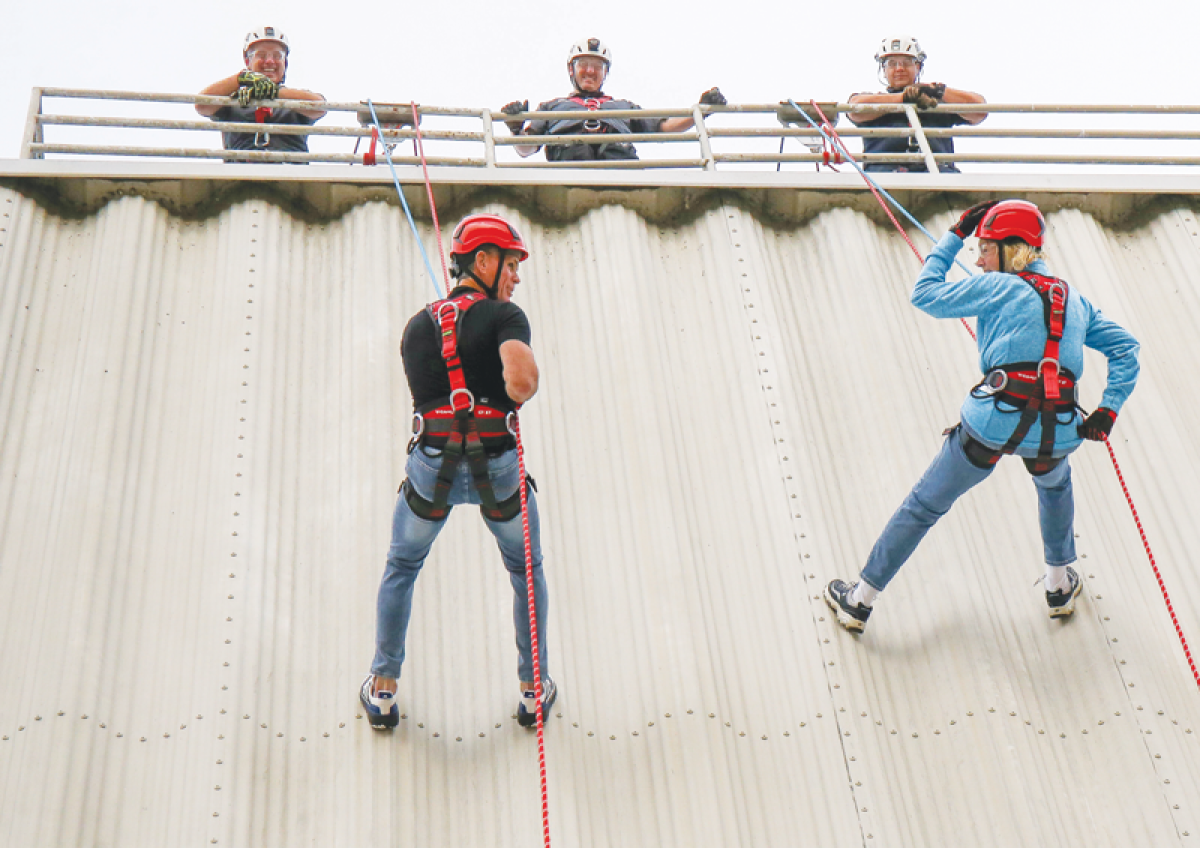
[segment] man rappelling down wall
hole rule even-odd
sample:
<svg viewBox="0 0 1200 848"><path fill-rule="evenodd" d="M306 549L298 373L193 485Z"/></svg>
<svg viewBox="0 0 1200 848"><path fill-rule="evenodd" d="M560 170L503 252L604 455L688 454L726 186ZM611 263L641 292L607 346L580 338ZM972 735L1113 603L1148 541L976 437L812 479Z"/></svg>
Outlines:
<svg viewBox="0 0 1200 848"><path fill-rule="evenodd" d="M531 328L525 313L511 300L519 279L519 265L529 254L517 230L496 215L470 215L457 224L451 243L452 273L461 283L446 296L410 318L401 341L403 362L414 405L414 432L406 467L407 474L395 506L390 551L378 595L376 649L371 671L361 686L360 698L373 729L390 729L398 724L397 684L403 661L415 581L453 505L477 504L487 527L495 537L514 592L513 614L518 652L518 675L522 696L518 706L518 722L525 727L536 723L538 710L535 681L540 666L541 708L546 715L558 692L548 673L544 635L548 602L540 548L538 512L532 489L527 496L530 572L536 615L536 644L531 633L526 577L526 542L521 511L522 486L516 410L537 392L539 373L531 346Z"/></svg>
<svg viewBox="0 0 1200 848"><path fill-rule="evenodd" d="M912 303L935 318L977 318L980 365L984 378L969 393L961 408L961 423L948 430L941 450L886 526L854 585L837 578L828 584L824 596L843 628L861 633L870 617L874 603L926 534L963 493L987 478L1003 455L1021 456L1037 490L1046 568L1043 583L1050 617L1070 616L1081 587L1080 575L1069 565L1076 560L1073 530L1074 505L1068 456L1086 440L1105 441L1137 380L1139 343L1129 332L1104 316L1086 297L1064 281L1050 276L1042 255L1046 222L1036 206L1022 200L981 203L968 209L928 256L911 296ZM1099 408L1085 419L1078 405L1077 381L1083 374L1083 347L1099 350L1108 360L1107 384ZM980 237L978 266L985 272L953 283L945 275L968 235Z"/></svg>

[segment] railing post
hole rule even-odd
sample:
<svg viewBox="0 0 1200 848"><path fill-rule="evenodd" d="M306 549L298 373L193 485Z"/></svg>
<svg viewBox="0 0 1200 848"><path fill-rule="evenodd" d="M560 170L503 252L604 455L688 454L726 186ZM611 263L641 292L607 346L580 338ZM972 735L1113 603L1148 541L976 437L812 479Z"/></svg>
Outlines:
<svg viewBox="0 0 1200 848"><path fill-rule="evenodd" d="M485 168L496 168L495 146L493 130L494 126L491 110L484 108L482 112L484 144L485 146L484 154Z"/></svg>
<svg viewBox="0 0 1200 848"><path fill-rule="evenodd" d="M32 144L39 144L43 142L43 130L40 120L42 108L43 92L42 87L32 87L31 96L26 125L20 152L20 159L44 159L44 153L33 153L30 148Z"/></svg>
<svg viewBox="0 0 1200 848"><path fill-rule="evenodd" d="M920 149L924 156L929 173L939 173L940 171L924 133L914 107L910 104L905 104L904 109L911 126L915 133Z"/></svg>
<svg viewBox="0 0 1200 848"><path fill-rule="evenodd" d="M704 121L704 115L699 104L693 104L693 119L697 130L701 153L704 163L704 170L709 171L716 170L716 163L712 153L710 141Z"/></svg>

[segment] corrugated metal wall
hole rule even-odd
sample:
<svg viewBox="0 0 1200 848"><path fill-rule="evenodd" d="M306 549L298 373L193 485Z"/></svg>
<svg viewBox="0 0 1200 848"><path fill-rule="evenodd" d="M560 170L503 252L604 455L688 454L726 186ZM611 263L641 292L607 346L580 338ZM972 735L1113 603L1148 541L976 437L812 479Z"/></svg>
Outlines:
<svg viewBox="0 0 1200 848"><path fill-rule="evenodd" d="M552 835L560 846L1186 845L1200 837L1199 697L1104 447L1090 444L1073 459L1085 593L1071 622L1046 617L1033 491L1019 463L1006 464L944 519L883 598L863 638L838 631L818 595L828 579L855 574L882 525L928 462L974 376L976 354L962 325L925 318L906 302L917 264L900 238L854 212L832 208L794 232L771 229L729 205L675 227L649 226L631 210L609 205L567 226L540 226L513 209L533 248L516 297L532 317L543 388L522 415L529 466L539 483L551 600L549 658L562 692L547 730ZM403 323L434 294L400 212L376 202L325 224L303 224L263 201L243 201L210 220L186 222L135 196L113 201L82 221L56 219L13 191L0 191L0 737L0 845L537 845L541 839L535 739L512 720L517 694L507 575L473 510L456 511L419 581L396 733L373 734L358 715L357 689L372 654L374 604L407 437L409 401L397 352ZM1143 339L1143 379L1116 428L1115 447L1185 631L1200 641L1197 510L1194 375L1200 305L1196 216L1185 207L1118 234L1069 209L1050 215L1050 265ZM1105 366L1090 360L1084 402L1098 399Z"/></svg>

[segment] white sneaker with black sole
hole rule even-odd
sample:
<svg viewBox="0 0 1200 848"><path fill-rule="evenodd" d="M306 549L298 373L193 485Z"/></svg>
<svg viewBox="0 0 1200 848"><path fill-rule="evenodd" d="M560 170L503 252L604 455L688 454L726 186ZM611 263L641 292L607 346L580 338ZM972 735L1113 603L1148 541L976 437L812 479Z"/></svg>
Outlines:
<svg viewBox="0 0 1200 848"><path fill-rule="evenodd" d="M1081 591L1082 585L1081 579L1073 567L1067 566L1066 571L1068 582L1067 588L1045 592L1050 617L1065 617L1074 613L1075 600Z"/></svg>
<svg viewBox="0 0 1200 848"><path fill-rule="evenodd" d="M398 726L399 716L399 711L394 692L381 691L377 693L373 693L375 675L368 675L360 688L360 702L364 709L370 725L373 730L390 730Z"/></svg>
<svg viewBox="0 0 1200 848"><path fill-rule="evenodd" d="M537 700L534 688L524 691L522 698L518 706L517 719L519 725L523 727L535 726L537 722ZM543 721L549 717L550 710L557 698L557 688L553 679L545 675L542 679L542 702Z"/></svg>

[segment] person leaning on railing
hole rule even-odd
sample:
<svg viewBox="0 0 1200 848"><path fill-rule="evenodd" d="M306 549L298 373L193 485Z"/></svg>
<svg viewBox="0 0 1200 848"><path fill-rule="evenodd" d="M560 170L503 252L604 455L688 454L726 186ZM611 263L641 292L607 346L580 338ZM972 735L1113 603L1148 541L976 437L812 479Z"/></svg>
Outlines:
<svg viewBox="0 0 1200 848"><path fill-rule="evenodd" d="M523 121L508 121L507 125L514 135L560 135L652 133L657 132L680 132L695 126L692 117L660 118L620 118L603 116L604 110L632 110L641 108L630 101L615 99L603 94L602 88L611 64L611 53L605 44L596 38L587 38L572 45L568 58L567 69L574 89L571 95L540 103L536 111L597 111L596 119L533 120L526 126ZM546 146L546 158L550 161L611 160L638 160L634 145L628 142L593 144L578 142L567 144ZM708 105L726 105L726 99L715 86L701 95L698 102ZM514 115L529 111L529 100L511 102L501 109L505 114ZM524 158L536 153L541 145L516 145L517 152Z"/></svg>
<svg viewBox="0 0 1200 848"><path fill-rule="evenodd" d="M289 61L290 47L286 34L274 27L264 27L246 34L243 51L245 69L210 85L201 91L201 95L230 96L235 102L228 106L196 105L197 112L216 121L222 121L286 125L312 125L326 113L322 110L297 110L256 106L256 102L273 99L323 101L324 96L307 90L284 86ZM272 133L264 126L263 131L256 133L222 132L223 145L226 150L263 150L289 152L308 152L307 135Z"/></svg>
<svg viewBox="0 0 1200 848"><path fill-rule="evenodd" d="M922 128L947 128L963 124L979 125L988 115L983 112L924 111L943 104L981 104L986 102L983 96L976 93L950 87L942 83L922 83L920 79L927 55L915 37L886 38L875 56L881 76L887 85L886 93L858 93L848 98L851 104L877 103L882 104L912 103L921 111L919 118ZM863 137L863 154L921 153L916 137ZM911 126L904 112L868 112L848 113L849 119L858 126L874 128ZM924 162L907 163L869 163L864 166L866 171L928 172ZM931 153L954 153L953 138L927 137ZM959 173L958 168L952 163L939 163L940 172Z"/></svg>

